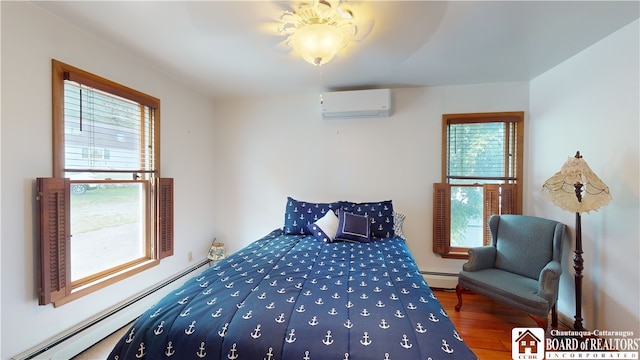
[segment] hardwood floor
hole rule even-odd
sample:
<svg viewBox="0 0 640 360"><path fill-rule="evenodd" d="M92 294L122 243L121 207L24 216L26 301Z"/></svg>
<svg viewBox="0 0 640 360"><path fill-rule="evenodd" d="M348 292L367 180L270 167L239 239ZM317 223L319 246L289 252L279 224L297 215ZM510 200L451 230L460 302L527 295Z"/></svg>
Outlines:
<svg viewBox="0 0 640 360"><path fill-rule="evenodd" d="M452 290L433 290L463 339L478 357L481 360L512 360L511 332L514 327L536 327L536 322L524 312L500 304L480 295L469 293L463 293L463 305L459 313L453 308L457 303L456 293ZM559 323L559 329L568 330L566 325Z"/></svg>
<svg viewBox="0 0 640 360"><path fill-rule="evenodd" d="M511 349L511 330L516 327L536 327L536 323L524 312L502 305L480 295L469 293L463 295L463 305L460 312L456 312L454 307L457 303L456 291L446 290L432 289L462 337L480 360L512 360ZM118 333L104 340L72 360L87 360L104 359L109 353L111 348L122 334L123 329ZM570 328L560 323L559 329L566 330Z"/></svg>
<svg viewBox="0 0 640 360"><path fill-rule="evenodd" d="M129 324L93 346L81 353L71 359L72 360L102 360L107 359L112 349L120 338L124 335L128 329L130 325Z"/></svg>

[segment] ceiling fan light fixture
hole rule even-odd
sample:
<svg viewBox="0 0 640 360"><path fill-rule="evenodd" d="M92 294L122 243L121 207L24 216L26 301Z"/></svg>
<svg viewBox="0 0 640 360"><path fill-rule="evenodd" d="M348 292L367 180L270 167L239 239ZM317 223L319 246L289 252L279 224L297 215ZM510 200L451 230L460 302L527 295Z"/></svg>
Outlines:
<svg viewBox="0 0 640 360"><path fill-rule="evenodd" d="M308 62L315 65L319 66L328 62L343 48L347 45L348 40L346 35L341 31L332 26L325 24L310 24L298 29L294 34L290 36L289 41L290 46Z"/></svg>
<svg viewBox="0 0 640 360"><path fill-rule="evenodd" d="M353 13L349 10L342 9L337 1L330 2L314 0L315 1L299 4L293 12L289 11L285 12L281 18L280 32L288 36L286 43L306 61L314 65L319 66L329 62L339 51L347 46L354 38L358 30L353 20Z"/></svg>

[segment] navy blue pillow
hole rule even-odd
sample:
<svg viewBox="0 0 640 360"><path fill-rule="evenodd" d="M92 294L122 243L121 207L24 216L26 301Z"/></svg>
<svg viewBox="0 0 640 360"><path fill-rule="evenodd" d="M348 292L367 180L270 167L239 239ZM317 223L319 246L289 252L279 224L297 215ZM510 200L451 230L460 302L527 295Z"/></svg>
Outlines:
<svg viewBox="0 0 640 360"><path fill-rule="evenodd" d="M314 203L295 200L294 198L288 197L285 212L284 226L283 230L285 234L303 235L312 233L307 227L307 226L314 223L325 215L327 211L337 211L340 207L340 202L326 203Z"/></svg>
<svg viewBox="0 0 640 360"><path fill-rule="evenodd" d="M335 237L336 240L343 240L357 242L369 242L370 237L369 234L369 220L367 216L350 213L340 209L338 212L338 228Z"/></svg>
<svg viewBox="0 0 640 360"><path fill-rule="evenodd" d="M341 208L348 212L355 214L368 216L370 223L370 233L372 238L386 238L395 236L394 229L393 204L391 200L376 202L356 203L343 201L341 204Z"/></svg>

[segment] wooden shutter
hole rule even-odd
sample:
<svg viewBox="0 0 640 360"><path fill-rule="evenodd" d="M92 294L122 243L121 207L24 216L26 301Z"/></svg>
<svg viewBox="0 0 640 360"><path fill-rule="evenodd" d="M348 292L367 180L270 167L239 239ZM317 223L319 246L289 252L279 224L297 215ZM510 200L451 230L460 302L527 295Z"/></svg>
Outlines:
<svg viewBox="0 0 640 360"><path fill-rule="evenodd" d="M70 256L70 187L69 179L59 178L38 178L36 182L37 196L36 200L37 204L37 233L39 240L39 257L40 261L39 282L39 305L45 305L55 302L71 293Z"/></svg>
<svg viewBox="0 0 640 360"><path fill-rule="evenodd" d="M445 183L434 183L433 216L433 252L441 255L449 253L450 247L450 203L451 199L450 192L450 185Z"/></svg>
<svg viewBox="0 0 640 360"><path fill-rule="evenodd" d="M516 190L517 186L514 184L483 184L484 198L483 221L483 245L489 245L491 241L490 232L488 226L487 226L489 218L493 215L508 214L513 214L517 213L516 202Z"/></svg>
<svg viewBox="0 0 640 360"><path fill-rule="evenodd" d="M158 178L157 181L157 232L156 230L158 253L158 258L161 259L174 255L174 216L173 193L173 178Z"/></svg>
<svg viewBox="0 0 640 360"><path fill-rule="evenodd" d="M501 187L501 214L519 214L517 203L517 184L503 184Z"/></svg>
<svg viewBox="0 0 640 360"><path fill-rule="evenodd" d="M488 224L488 220L492 215L500 213L500 184L484 184L483 187L483 196L484 200L483 213L483 245L489 245L491 240L490 235Z"/></svg>

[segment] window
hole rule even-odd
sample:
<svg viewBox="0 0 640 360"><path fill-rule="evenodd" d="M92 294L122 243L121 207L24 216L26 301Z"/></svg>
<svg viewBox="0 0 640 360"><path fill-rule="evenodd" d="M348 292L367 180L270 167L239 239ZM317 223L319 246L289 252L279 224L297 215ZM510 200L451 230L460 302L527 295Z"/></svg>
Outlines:
<svg viewBox="0 0 640 360"><path fill-rule="evenodd" d="M456 258L466 258L468 248L490 244L490 234L487 227L488 218L494 214L521 214L524 112L508 112L504 113L443 114L443 137L442 182L434 184L434 192L433 251L445 257Z"/></svg>
<svg viewBox="0 0 640 360"><path fill-rule="evenodd" d="M52 60L53 106L53 177L37 179L38 203L38 232L40 240L41 262L39 301L41 305L52 303L57 306L157 264L160 259L173 254L173 179L161 179L159 165L159 118L160 100L57 61Z"/></svg>

